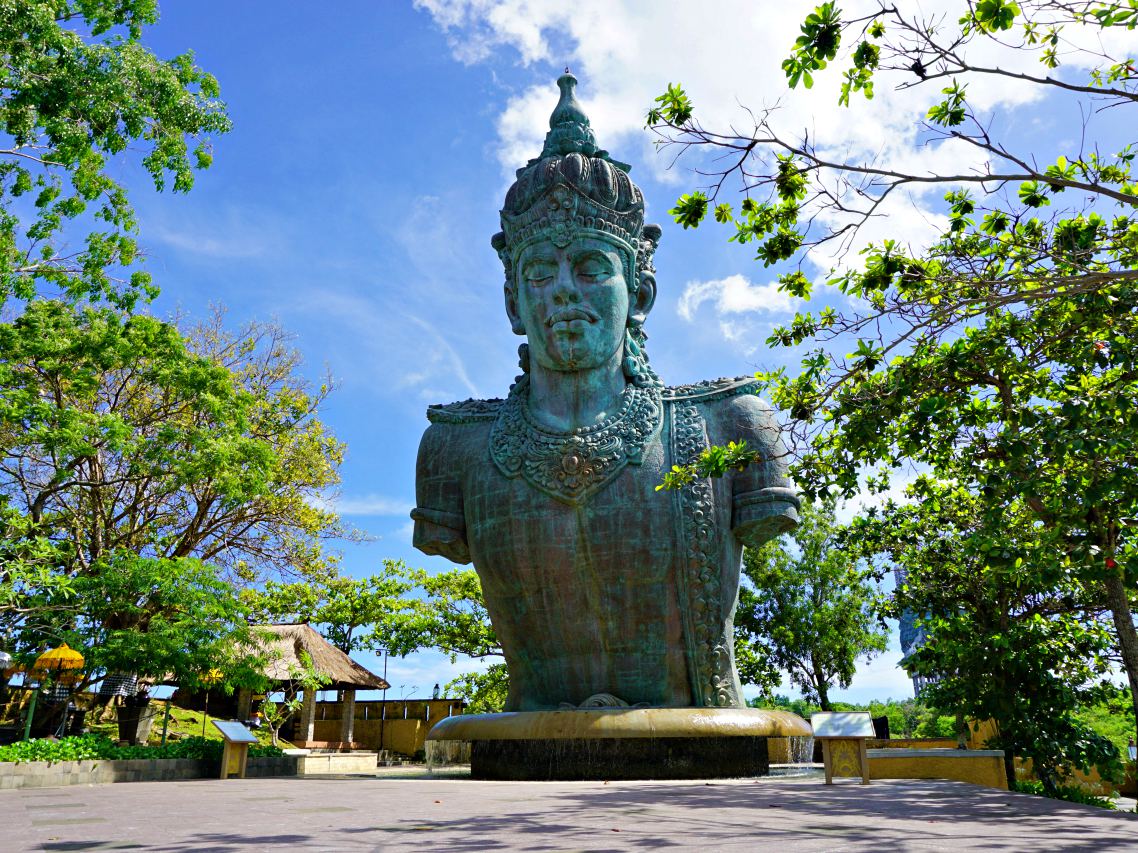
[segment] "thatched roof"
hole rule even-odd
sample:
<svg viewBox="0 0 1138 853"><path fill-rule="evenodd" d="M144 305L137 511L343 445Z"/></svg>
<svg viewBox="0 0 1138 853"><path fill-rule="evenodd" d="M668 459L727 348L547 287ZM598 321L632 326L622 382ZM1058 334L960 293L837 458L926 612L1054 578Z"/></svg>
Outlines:
<svg viewBox="0 0 1138 853"><path fill-rule="evenodd" d="M266 677L279 681L290 681L294 671L303 667L300 658L302 651L309 654L316 670L332 679L327 689L386 689L391 687L385 680L369 671L333 645L307 624L271 624L251 626L254 633L267 632L276 636L263 644L270 659L263 673Z"/></svg>

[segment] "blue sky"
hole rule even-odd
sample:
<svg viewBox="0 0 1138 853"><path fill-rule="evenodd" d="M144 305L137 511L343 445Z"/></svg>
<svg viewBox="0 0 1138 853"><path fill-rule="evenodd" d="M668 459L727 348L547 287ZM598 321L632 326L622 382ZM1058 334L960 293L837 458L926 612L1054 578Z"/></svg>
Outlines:
<svg viewBox="0 0 1138 853"><path fill-rule="evenodd" d="M557 94L553 79L570 64L601 144L628 163L648 202L648 220L662 224L664 236L656 259L660 296L648 326L652 364L671 385L792 363L792 355L764 347L770 327L791 317L796 303L774 291L774 275L714 227L684 232L666 215L677 195L696 184L683 162L671 171L642 128L644 112L667 83L682 79L708 124L740 119L739 101L755 107L782 101L782 119L854 152L870 152L899 162L966 167L970 154L948 146L920 147L911 129L929 94L884 92L872 103L839 110L836 72L807 95L787 96L779 65L812 3L723 2L710 20L703 3L583 0L569 4L521 0L423 0L415 4L342 0L317 12L310 4L199 1L166 4L147 42L162 57L193 48L201 66L218 76L235 128L215 143L215 163L189 195L154 194L129 166L121 176L132 188L150 268L163 291L152 310L204 316L213 302L228 306L230 322L276 319L293 333L314 381L329 370L338 383L322 418L348 447L338 508L376 541L344 550L346 572L368 575L387 557L438 570L446 561L417 554L409 545L415 454L428 403L504 394L516 372L516 344L502 309L501 268L489 242L512 171L537 153ZM1006 86L970 92L1011 135L1037 138L1041 151L1070 142L1071 115ZM393 696L423 695L470 666L427 653L388 662ZM935 198L903 197L863 236L926 240L940 220ZM895 666L899 655L895 633L890 652L861 669L845 699L912 695L908 680ZM818 254L807 270L823 273L835 259ZM364 664L381 670L382 664L363 654Z"/></svg>

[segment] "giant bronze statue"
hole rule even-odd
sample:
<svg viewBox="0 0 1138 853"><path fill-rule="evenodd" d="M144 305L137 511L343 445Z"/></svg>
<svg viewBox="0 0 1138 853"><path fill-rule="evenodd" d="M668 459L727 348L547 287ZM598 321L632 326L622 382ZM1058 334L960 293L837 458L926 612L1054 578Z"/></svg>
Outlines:
<svg viewBox="0 0 1138 853"><path fill-rule="evenodd" d="M501 230L491 241L505 268L505 306L513 331L527 340L520 348L521 373L505 400L473 400L431 407L418 458L414 546L476 568L509 671L508 712L534 712L598 708L665 709L743 707L733 654L733 616L737 600L742 546L757 546L796 525L797 498L785 474L777 425L751 380L720 380L679 387L665 387L648 362L644 325L657 295L653 256L662 230L644 223L644 198L623 165L597 146L589 121L574 96L575 79L567 73L558 80L560 94L541 155L519 170L501 211ZM760 452L763 461L719 479L696 481L679 491L656 490L671 466L692 462L707 446L739 440ZM561 715L539 715L531 740L549 739L540 727Z"/></svg>

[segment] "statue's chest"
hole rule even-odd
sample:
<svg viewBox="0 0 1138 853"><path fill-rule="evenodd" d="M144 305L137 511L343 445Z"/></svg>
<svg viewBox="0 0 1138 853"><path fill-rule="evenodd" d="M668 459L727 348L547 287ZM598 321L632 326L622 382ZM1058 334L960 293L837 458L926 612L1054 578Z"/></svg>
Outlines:
<svg viewBox="0 0 1138 853"><path fill-rule="evenodd" d="M634 567L646 581L649 575L663 582L673 555L678 512L674 493L655 489L670 466L666 451L666 433L662 431L642 446L638 464L626 464L571 503L522 475L508 476L490 459L469 472L463 487L468 542L474 563L486 580L510 585L548 582L560 587L560 580L592 578L598 582L623 584Z"/></svg>
<svg viewBox="0 0 1138 853"><path fill-rule="evenodd" d="M507 478L524 480L530 487L559 502L573 507L586 506L592 498L621 476L627 466L642 466L648 446L659 442L664 419L664 407L660 389L625 386L619 410L601 423L571 432L556 432L538 423L529 412L526 391L528 384L523 381L516 385L498 413L489 435L489 455L495 467Z"/></svg>

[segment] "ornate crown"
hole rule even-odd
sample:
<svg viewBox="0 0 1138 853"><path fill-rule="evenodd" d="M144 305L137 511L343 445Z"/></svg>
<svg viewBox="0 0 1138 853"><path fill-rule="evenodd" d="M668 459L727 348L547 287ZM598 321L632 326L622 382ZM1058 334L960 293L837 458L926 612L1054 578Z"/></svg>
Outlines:
<svg viewBox="0 0 1138 853"><path fill-rule="evenodd" d="M514 261L528 244L547 238L560 248L566 246L580 229L599 232L628 250L637 270L630 270L629 287L637 287L637 271L654 272L651 259L662 233L657 225L644 225L644 197L629 176L630 166L612 159L606 151L599 148L587 117L573 94L577 81L568 71L556 80L561 96L550 118L550 126L541 155L517 171L517 179L509 189L500 216L502 231L494 235L491 242L504 264L508 283L512 282Z"/></svg>

